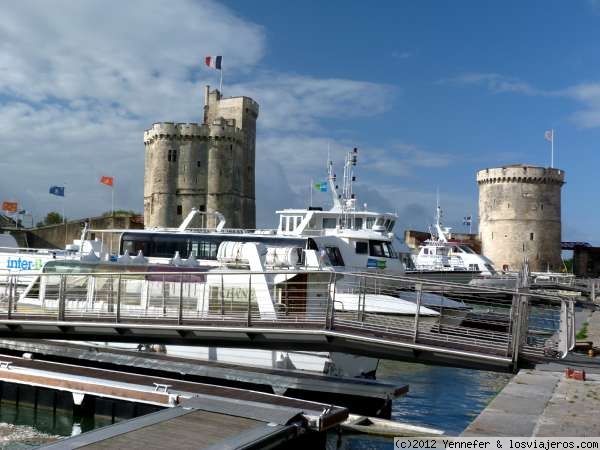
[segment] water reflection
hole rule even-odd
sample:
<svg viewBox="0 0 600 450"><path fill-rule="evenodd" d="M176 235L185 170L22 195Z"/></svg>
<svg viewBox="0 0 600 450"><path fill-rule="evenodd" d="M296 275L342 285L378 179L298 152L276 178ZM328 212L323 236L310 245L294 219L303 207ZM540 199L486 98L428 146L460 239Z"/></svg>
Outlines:
<svg viewBox="0 0 600 450"><path fill-rule="evenodd" d="M394 401L391 419L418 425L427 425L444 430L447 435L459 435L510 380L511 375L500 373L389 361L381 361L377 374L379 380L409 385L409 394ZM363 435L344 435L338 444L337 436L330 435L327 444L327 450L389 450L393 439Z"/></svg>

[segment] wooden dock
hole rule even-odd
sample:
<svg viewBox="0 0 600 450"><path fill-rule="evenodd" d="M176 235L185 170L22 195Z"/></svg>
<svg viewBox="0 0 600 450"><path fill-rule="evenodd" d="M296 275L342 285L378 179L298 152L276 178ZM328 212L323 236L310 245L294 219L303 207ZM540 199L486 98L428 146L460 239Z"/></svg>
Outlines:
<svg viewBox="0 0 600 450"><path fill-rule="evenodd" d="M141 352L65 342L30 340L14 340L0 339L0 352L16 355L31 353L38 360L51 360L81 367L109 369L123 373L135 373L238 388L282 395L288 397L331 403L345 407L357 414L386 418L390 418L393 399L407 393L409 388L404 384L393 384L372 380L352 378L332 377L304 371L244 366L216 361L194 360L159 353Z"/></svg>
<svg viewBox="0 0 600 450"><path fill-rule="evenodd" d="M19 386L35 392L32 398L38 399L36 388L72 393L74 405L85 409L98 397L150 405L160 410L52 444L47 448L102 448L161 449L176 444L178 449L219 448L241 448L252 442L259 447L287 442L315 445L324 442L324 432L338 425L348 417L347 409L326 404L294 399L266 393L144 375L124 373L0 355L0 372L1 392L9 391L8 386L17 386L17 403L26 397L19 395Z"/></svg>

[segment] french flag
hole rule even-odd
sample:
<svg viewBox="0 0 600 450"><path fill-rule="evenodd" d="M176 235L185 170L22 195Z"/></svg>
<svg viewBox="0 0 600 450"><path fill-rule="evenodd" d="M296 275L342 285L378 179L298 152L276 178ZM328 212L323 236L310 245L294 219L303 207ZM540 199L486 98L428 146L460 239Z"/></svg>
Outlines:
<svg viewBox="0 0 600 450"><path fill-rule="evenodd" d="M221 69L222 56L214 56L216 57L210 56L206 56L205 59L205 64L209 67L211 67L218 70L222 70Z"/></svg>

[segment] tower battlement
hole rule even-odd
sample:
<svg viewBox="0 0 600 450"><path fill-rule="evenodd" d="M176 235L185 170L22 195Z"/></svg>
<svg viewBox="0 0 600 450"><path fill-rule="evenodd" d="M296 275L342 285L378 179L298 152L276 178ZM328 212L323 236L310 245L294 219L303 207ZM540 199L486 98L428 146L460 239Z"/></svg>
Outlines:
<svg viewBox="0 0 600 450"><path fill-rule="evenodd" d="M259 104L247 96L224 98L218 90L211 91L207 85L205 92L203 123L189 123L157 122L144 132L144 144L146 149L144 191L144 207L145 223L147 227L176 227L192 208L211 212L218 211L224 215L230 227L255 228L255 197L254 186L256 123L259 110Z"/></svg>
<svg viewBox="0 0 600 450"><path fill-rule="evenodd" d="M558 270L561 266L561 187L565 182L565 172L559 169L517 164L501 167L484 169L477 172L477 182L479 186L479 228L483 253L492 260L498 269L519 270L526 256L532 271Z"/></svg>
<svg viewBox="0 0 600 450"><path fill-rule="evenodd" d="M477 172L477 182L480 186L482 184L499 183L552 183L561 185L564 184L564 171L554 168L547 168L535 166L521 165L512 165L499 168L489 168L481 170Z"/></svg>

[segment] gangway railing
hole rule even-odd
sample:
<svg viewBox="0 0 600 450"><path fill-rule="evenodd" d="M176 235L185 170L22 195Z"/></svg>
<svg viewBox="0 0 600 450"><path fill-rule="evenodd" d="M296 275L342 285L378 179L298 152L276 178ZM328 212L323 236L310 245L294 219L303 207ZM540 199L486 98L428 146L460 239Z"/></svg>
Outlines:
<svg viewBox="0 0 600 450"><path fill-rule="evenodd" d="M326 270L288 270L261 272L234 270L180 270L176 272L151 272L128 266L127 271L100 273L48 273L24 278L13 274L0 275L0 326L0 336L81 340L174 343L180 344L284 349L344 351L377 357L508 370L545 359L564 357L574 344L574 318L572 301L560 297L531 292L526 287L513 290L460 286L461 292L471 291L467 302L458 304L450 301L457 284L368 273L337 273ZM508 297L508 301L498 302L498 295Z"/></svg>

